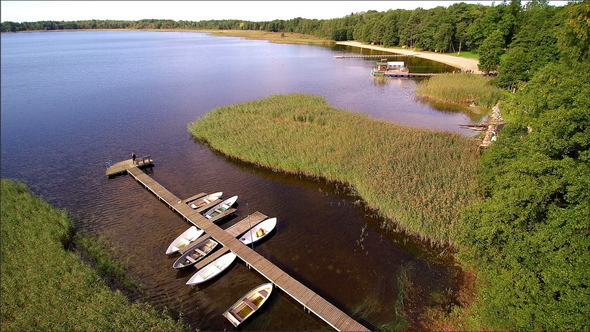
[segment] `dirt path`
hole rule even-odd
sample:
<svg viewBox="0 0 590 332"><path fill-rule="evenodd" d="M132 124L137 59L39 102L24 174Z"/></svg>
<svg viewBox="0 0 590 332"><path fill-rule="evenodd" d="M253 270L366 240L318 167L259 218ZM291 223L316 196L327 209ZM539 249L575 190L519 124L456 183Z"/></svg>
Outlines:
<svg viewBox="0 0 590 332"><path fill-rule="evenodd" d="M471 70L477 74L483 73L478 68L479 60L450 55L431 52L421 52L398 48L389 48L378 46L365 44L354 41L343 41L335 43L341 45L345 45L376 50L392 53L403 54L410 54L422 58L447 64L451 66L466 70Z"/></svg>

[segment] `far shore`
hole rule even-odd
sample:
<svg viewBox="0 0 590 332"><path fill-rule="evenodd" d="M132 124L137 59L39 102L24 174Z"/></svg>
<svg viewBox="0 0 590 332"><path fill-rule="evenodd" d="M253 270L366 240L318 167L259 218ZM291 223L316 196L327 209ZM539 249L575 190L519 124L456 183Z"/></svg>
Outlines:
<svg viewBox="0 0 590 332"><path fill-rule="evenodd" d="M340 41L335 44L371 49L391 53L409 55L413 55L417 57L439 62L467 71L471 71L476 74L482 74L478 67L479 61L475 59L473 59L445 54L441 54L433 52L415 51L410 49L398 48L389 48L380 46L365 44L355 41Z"/></svg>
<svg viewBox="0 0 590 332"><path fill-rule="evenodd" d="M158 31L174 31L201 32L208 33L215 36L225 36L240 37L248 39L253 39L266 40L277 43L306 44L325 45L330 44L343 45L376 50L391 53L410 55L446 64L466 71L470 71L476 74L482 74L478 67L479 60L433 52L417 51L401 48L391 48L367 44L355 41L343 41L335 42L331 40L324 39L309 35L287 32L288 33L248 30L225 30L203 29L194 30L190 29L139 29L137 30ZM128 29L81 29L67 30L48 30L51 31L66 31L99 30L108 31L115 30L130 30ZM25 32L32 32L47 31L47 30L22 31Z"/></svg>

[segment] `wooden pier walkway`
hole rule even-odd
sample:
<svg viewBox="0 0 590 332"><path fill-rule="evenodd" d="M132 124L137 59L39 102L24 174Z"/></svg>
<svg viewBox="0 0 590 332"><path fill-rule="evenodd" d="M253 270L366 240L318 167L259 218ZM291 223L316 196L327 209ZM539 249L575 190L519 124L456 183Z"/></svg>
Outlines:
<svg viewBox="0 0 590 332"><path fill-rule="evenodd" d="M334 58L381 58L386 59L384 58L399 57L404 57L415 56L419 54L393 54L389 53L391 54L371 55L335 55Z"/></svg>
<svg viewBox="0 0 590 332"><path fill-rule="evenodd" d="M107 177L112 177L121 174L126 173L128 169L135 166L139 168L144 168L148 167L153 166L153 161L151 156L146 156L140 157L134 160L130 159L126 160L113 164L109 161L107 164L107 169L106 173Z"/></svg>
<svg viewBox="0 0 590 332"><path fill-rule="evenodd" d="M180 214L184 219L205 231L208 235L233 252L246 263L248 267L254 269L284 292L301 304L307 310L315 314L336 330L341 331L370 331L368 329L310 289L292 277L261 255L239 241L231 231L224 230L203 216L146 174L137 167L131 164L127 171L135 180L151 192L160 200L167 204L170 208Z"/></svg>

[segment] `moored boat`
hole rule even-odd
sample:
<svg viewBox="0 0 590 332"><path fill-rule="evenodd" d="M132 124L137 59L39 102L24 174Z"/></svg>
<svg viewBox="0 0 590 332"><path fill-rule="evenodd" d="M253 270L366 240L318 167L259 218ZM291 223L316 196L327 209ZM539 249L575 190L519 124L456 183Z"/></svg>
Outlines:
<svg viewBox="0 0 590 332"><path fill-rule="evenodd" d="M264 221L249 230L238 239L243 243L247 245L256 242L260 240L269 234L276 227L277 221L277 217L271 218Z"/></svg>
<svg viewBox="0 0 590 332"><path fill-rule="evenodd" d="M236 327L257 311L268 299L272 291L273 287L273 283L265 283L254 288L243 296L222 314Z"/></svg>
<svg viewBox="0 0 590 332"><path fill-rule="evenodd" d="M219 244L214 239L208 238L192 246L177 259L173 264L173 268L177 269L181 269L186 268L192 266L196 263L202 259L215 248Z"/></svg>
<svg viewBox="0 0 590 332"><path fill-rule="evenodd" d="M179 251L189 245L204 233L204 231L199 229L194 225L186 230L181 234L171 243L167 249L166 254L172 254Z"/></svg>
<svg viewBox="0 0 590 332"><path fill-rule="evenodd" d="M186 203L191 207L191 208L196 209L200 208L218 199L222 196L223 192L218 192L210 194L192 201Z"/></svg>
<svg viewBox="0 0 590 332"><path fill-rule="evenodd" d="M402 77L409 77L410 74L408 69L403 61L394 61L384 62L383 60L376 63L372 70L372 76L381 76Z"/></svg>
<svg viewBox="0 0 590 332"><path fill-rule="evenodd" d="M190 286L200 284L212 279L218 275L230 266L237 256L232 251L223 255L199 270L190 278L186 284Z"/></svg>
<svg viewBox="0 0 590 332"><path fill-rule="evenodd" d="M230 208L237 200L238 196L234 196L227 199L208 210L203 214L206 218L210 219L224 212Z"/></svg>

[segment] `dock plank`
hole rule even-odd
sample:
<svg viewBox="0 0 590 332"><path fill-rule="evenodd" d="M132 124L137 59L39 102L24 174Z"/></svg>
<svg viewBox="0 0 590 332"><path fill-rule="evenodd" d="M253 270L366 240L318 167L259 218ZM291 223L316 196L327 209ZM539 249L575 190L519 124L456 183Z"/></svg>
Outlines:
<svg viewBox="0 0 590 332"><path fill-rule="evenodd" d="M184 203L188 204L190 202L200 198L207 195L207 193L199 193L183 200Z"/></svg>
<svg viewBox="0 0 590 332"><path fill-rule="evenodd" d="M229 252L230 252L230 249L226 247L222 247L214 252L214 253L208 255L203 259L195 264L194 268L198 270L204 267L215 260L216 259Z"/></svg>
<svg viewBox="0 0 590 332"><path fill-rule="evenodd" d="M191 208L181 200L138 168L132 167L126 171L147 189L179 214L186 220L203 230L227 249L232 251L250 267L271 281L280 289L300 303L336 330L341 331L369 331L369 330L300 282L295 279L258 253L245 245L220 227Z"/></svg>
<svg viewBox="0 0 590 332"><path fill-rule="evenodd" d="M232 226L224 230L227 232L227 233L234 237L237 237L263 221L269 217L257 211L252 214L246 217L238 222Z"/></svg>

